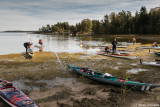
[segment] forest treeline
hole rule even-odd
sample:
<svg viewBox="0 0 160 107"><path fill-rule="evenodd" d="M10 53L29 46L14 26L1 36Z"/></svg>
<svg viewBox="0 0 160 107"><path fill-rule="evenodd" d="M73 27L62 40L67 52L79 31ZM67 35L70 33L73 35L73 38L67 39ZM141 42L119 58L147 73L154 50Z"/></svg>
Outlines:
<svg viewBox="0 0 160 107"><path fill-rule="evenodd" d="M136 14L132 16L131 12L122 10L122 11L116 14L117 13L113 12L109 15L106 14L102 20L97 20L83 19L79 24L78 22L75 26L73 25L69 25L69 23L67 22L58 22L57 24L51 25L49 24L40 28L39 27L39 32L42 33L46 33L59 32L59 33L63 32L67 32L76 35L78 32L78 34L83 33L87 33L91 32L95 34L160 34L160 7L154 8L147 12L147 10L145 6L141 6L139 13L137 10L135 13Z"/></svg>

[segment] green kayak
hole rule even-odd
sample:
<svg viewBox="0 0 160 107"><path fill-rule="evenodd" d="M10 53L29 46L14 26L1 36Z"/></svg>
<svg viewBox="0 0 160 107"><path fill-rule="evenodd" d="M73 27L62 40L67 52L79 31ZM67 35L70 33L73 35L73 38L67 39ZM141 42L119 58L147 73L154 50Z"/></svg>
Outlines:
<svg viewBox="0 0 160 107"><path fill-rule="evenodd" d="M75 72L83 76L91 79L94 80L108 84L117 86L122 87L126 86L127 88L136 90L140 91L144 91L151 90L151 89L156 87L160 87L160 85L151 84L143 83L132 81L122 79L115 77L108 73L101 73L93 71L87 68L84 68L72 66L68 64L67 64L70 69Z"/></svg>

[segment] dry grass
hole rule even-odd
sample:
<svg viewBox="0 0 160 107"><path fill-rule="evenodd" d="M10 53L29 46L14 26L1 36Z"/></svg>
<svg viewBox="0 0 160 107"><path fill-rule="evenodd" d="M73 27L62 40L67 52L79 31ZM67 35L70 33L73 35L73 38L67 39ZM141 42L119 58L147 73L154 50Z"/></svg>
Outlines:
<svg viewBox="0 0 160 107"><path fill-rule="evenodd" d="M66 71L66 63L76 66L84 67L88 67L96 71L101 72L107 72L119 77L125 78L126 76L126 70L128 70L133 68L136 67L131 65L129 66L124 66L130 63L134 63L139 61L139 58L143 58L151 56L148 51L147 49L143 50L136 50L138 45L133 45L135 46L129 46L129 48L127 49L134 50L137 52L133 54L131 54L139 57L137 60L130 60L114 58L105 56L95 55L89 55L82 53L68 54L70 53L57 53L62 64L61 66L60 62L57 59L57 57L55 53L49 52L38 52L34 53L34 58L30 59L25 59L24 54L14 54L4 55L0 55L0 74L2 79L13 80L17 79L24 78L35 81L35 80L48 79L52 79L58 76L63 77L67 77L70 75L68 74L63 74L64 71ZM121 65L117 65L117 63L122 63ZM131 76L133 75L127 74L127 76ZM148 46L151 44L148 44L144 46ZM115 67L116 65L117 69L113 67ZM149 58L152 59L152 57Z"/></svg>

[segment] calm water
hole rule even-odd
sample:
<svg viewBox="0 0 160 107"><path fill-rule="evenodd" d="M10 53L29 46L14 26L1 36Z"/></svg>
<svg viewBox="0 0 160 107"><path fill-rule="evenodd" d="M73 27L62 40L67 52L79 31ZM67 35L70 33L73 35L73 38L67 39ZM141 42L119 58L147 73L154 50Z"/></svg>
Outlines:
<svg viewBox="0 0 160 107"><path fill-rule="evenodd" d="M33 42L34 45L38 44L38 40L41 39L43 40L44 44L44 51L59 52L64 52L75 53L80 52L91 53L95 53L99 50L98 47L94 47L105 42L111 42L113 39L113 37L107 36L103 36L98 35L94 37L90 36L86 37L79 37L63 36L59 36L53 35L55 36L49 36L36 34L18 33L0 33L0 41L1 39L0 46L0 55L14 53L20 53L25 52L25 49L23 45L24 42L29 42L29 41ZM146 37L147 38L140 37L142 38L136 37L137 38L137 42L146 43L151 43L158 40L159 39ZM126 37L124 38L117 38L117 41L127 41L133 37ZM84 40L83 41L84 46L82 48L80 45L80 40ZM34 47L33 50L34 52L39 50L39 49Z"/></svg>
<svg viewBox="0 0 160 107"><path fill-rule="evenodd" d="M100 40L90 40L90 38L85 38L89 40L85 41L83 41L84 45L85 43L86 45L82 47L80 46L80 42L81 38L80 37L76 37L60 36L49 36L36 34L18 33L0 33L0 38L1 42L0 43L0 53L1 55L5 54L16 53L20 53L25 52L25 47L24 49L23 43L26 42L32 41L34 45L38 44L39 39L42 39L44 43L44 51L59 52L67 52L71 53L82 52L92 53L96 52L98 48L90 48L89 46L93 45L97 45L103 42ZM38 51L38 48L35 48L34 46L33 51Z"/></svg>

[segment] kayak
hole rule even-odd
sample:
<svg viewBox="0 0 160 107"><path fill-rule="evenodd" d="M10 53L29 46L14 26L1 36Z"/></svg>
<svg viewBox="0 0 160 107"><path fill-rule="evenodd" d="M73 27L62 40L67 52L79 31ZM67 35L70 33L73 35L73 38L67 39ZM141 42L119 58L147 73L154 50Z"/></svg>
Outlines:
<svg viewBox="0 0 160 107"><path fill-rule="evenodd" d="M160 48L160 47L154 47L144 46L140 46L137 48L142 49L155 49L159 50Z"/></svg>
<svg viewBox="0 0 160 107"><path fill-rule="evenodd" d="M120 54L114 53L110 53L99 51L98 52L99 55L103 55L113 57L119 58L130 59L136 59L137 57L136 56L132 56L128 54Z"/></svg>
<svg viewBox="0 0 160 107"><path fill-rule="evenodd" d="M28 53L28 56L31 58L33 58L34 54L32 53Z"/></svg>
<svg viewBox="0 0 160 107"><path fill-rule="evenodd" d="M24 54L26 55L24 55L26 59L30 59L33 58L34 54L32 51L32 53L30 52L26 53Z"/></svg>
<svg viewBox="0 0 160 107"><path fill-rule="evenodd" d="M129 46L125 46L124 46L119 45L115 47L119 48L127 48Z"/></svg>
<svg viewBox="0 0 160 107"><path fill-rule="evenodd" d="M150 49L158 49L159 51L160 47L150 47Z"/></svg>
<svg viewBox="0 0 160 107"><path fill-rule="evenodd" d="M130 54L135 52L125 51L121 50L117 50L116 53L119 54ZM101 50L100 49L101 52L105 52L107 51ZM111 49L110 54L112 51Z"/></svg>
<svg viewBox="0 0 160 107"><path fill-rule="evenodd" d="M144 65L155 66L160 66L160 62L144 62L140 60L140 64Z"/></svg>
<svg viewBox="0 0 160 107"><path fill-rule="evenodd" d="M130 51L126 49L120 49L115 51L117 52L115 53L126 54L135 53L135 51ZM106 48L100 48L98 49L102 52L106 52L105 49ZM112 52L112 49L109 51Z"/></svg>
<svg viewBox="0 0 160 107"><path fill-rule="evenodd" d="M91 79L94 80L104 83L117 86L122 87L126 86L128 88L140 91L144 91L151 90L151 89L156 87L160 87L160 85L150 84L137 82L128 80L126 80L119 78L115 77L108 73L101 73L93 71L87 68L84 68L72 66L68 64L67 64L70 69L75 72L83 76Z"/></svg>
<svg viewBox="0 0 160 107"><path fill-rule="evenodd" d="M119 45L140 45L142 43L134 43L122 42L118 42Z"/></svg>
<svg viewBox="0 0 160 107"><path fill-rule="evenodd" d="M151 47L147 46L140 46L137 48L142 49L149 49Z"/></svg>
<svg viewBox="0 0 160 107"><path fill-rule="evenodd" d="M119 45L115 47L119 48L128 48L128 46L124 46ZM109 45L107 45L101 45L98 47L105 47ZM109 46L112 47L112 45Z"/></svg>
<svg viewBox="0 0 160 107"><path fill-rule="evenodd" d="M32 100L26 95L21 91L18 89L12 86L12 83L5 80L1 80L0 78L0 97L8 104L12 107L40 107L36 104L35 104L33 100Z"/></svg>
<svg viewBox="0 0 160 107"><path fill-rule="evenodd" d="M34 103L33 100L32 100L21 91L18 89L12 86L12 83L5 80L1 80L0 78L0 97L7 103L11 106L14 107L23 107L21 106L26 107L40 107Z"/></svg>
<svg viewBox="0 0 160 107"><path fill-rule="evenodd" d="M155 52L154 54L158 56L160 56L160 52Z"/></svg>

